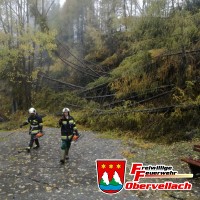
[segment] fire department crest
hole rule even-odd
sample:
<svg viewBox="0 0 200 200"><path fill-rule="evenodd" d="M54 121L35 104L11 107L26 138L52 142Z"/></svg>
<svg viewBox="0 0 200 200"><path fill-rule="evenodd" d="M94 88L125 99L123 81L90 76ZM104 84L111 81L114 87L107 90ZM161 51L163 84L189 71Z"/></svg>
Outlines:
<svg viewBox="0 0 200 200"><path fill-rule="evenodd" d="M126 160L117 160L110 159L106 160L96 160L97 178L97 183L100 190L101 188L101 191L108 194L112 194L117 193L122 190L125 179Z"/></svg>

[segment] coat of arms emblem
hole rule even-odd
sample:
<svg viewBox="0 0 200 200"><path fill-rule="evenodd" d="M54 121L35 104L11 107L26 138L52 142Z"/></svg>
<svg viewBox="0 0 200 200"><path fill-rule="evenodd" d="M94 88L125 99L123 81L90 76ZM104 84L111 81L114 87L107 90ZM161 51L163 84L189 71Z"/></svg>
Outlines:
<svg viewBox="0 0 200 200"><path fill-rule="evenodd" d="M96 159L97 178L97 183L99 187L104 193L111 194L117 193L122 190L125 179L126 160L119 159L119 160L108 159L106 160L98 159L97 161Z"/></svg>

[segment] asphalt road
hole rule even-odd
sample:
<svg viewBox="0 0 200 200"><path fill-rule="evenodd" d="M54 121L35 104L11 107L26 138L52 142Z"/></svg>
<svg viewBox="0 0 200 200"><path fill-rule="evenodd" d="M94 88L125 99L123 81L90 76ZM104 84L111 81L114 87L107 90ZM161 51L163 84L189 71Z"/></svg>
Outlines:
<svg viewBox="0 0 200 200"><path fill-rule="evenodd" d="M86 200L95 199L99 200L116 199L137 200L139 199L134 192L122 190L120 193L113 195L108 195L101 192L97 185L96 159L120 159L124 158L121 154L124 147L119 140L105 139L97 137L95 133L85 131L81 132L83 137L77 142L72 144L69 155L70 159L63 165L59 164L60 156L60 134L59 129L51 128L45 128L45 135L40 140L41 148L32 150L31 153L27 153L23 148L28 146L30 137L27 132L18 130L13 132L0 132L0 199L4 200L8 199L27 200L60 200L64 199L73 200Z"/></svg>

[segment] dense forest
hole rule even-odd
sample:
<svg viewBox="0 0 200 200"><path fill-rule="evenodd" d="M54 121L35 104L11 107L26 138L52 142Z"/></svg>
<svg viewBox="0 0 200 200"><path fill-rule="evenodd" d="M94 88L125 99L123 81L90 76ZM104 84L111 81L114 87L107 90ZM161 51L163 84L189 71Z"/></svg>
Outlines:
<svg viewBox="0 0 200 200"><path fill-rule="evenodd" d="M78 123L96 130L115 132L119 135L136 136L151 139L164 140L170 142L200 136L200 1L196 0L68 0L61 6L58 0L0 0L0 92L0 117L2 121L7 119L11 121L0 127L0 129L11 127L12 116L18 116L32 106L48 115L54 116L65 107L69 107L77 116Z"/></svg>

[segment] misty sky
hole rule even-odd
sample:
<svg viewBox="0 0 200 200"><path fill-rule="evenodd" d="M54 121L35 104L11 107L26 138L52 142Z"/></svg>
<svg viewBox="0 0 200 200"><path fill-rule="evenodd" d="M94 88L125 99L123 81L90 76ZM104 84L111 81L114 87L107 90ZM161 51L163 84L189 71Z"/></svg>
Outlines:
<svg viewBox="0 0 200 200"><path fill-rule="evenodd" d="M62 6L64 4L65 0L60 0L60 5Z"/></svg>

